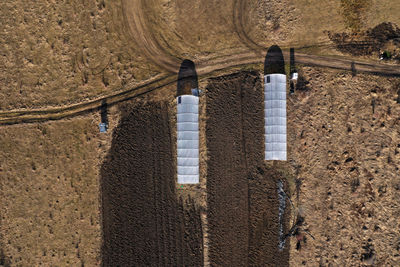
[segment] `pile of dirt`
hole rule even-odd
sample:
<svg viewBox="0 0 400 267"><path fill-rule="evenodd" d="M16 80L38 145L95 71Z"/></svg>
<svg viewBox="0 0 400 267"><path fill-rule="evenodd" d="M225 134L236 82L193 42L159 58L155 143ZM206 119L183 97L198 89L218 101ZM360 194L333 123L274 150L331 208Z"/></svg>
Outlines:
<svg viewBox="0 0 400 267"><path fill-rule="evenodd" d="M184 201L176 196L172 149L172 145L167 106L159 103L138 104L130 108L127 104L123 109L122 118L119 125L114 132L111 148L101 170L102 215L103 221L103 243L102 250L103 266L202 266L203 260L203 252L201 220L199 211L193 200L189 198Z"/></svg>
<svg viewBox="0 0 400 267"><path fill-rule="evenodd" d="M279 231L278 213L279 205L276 184L279 175L264 166L264 144L263 93L262 82L256 72L241 72L234 74L211 79L207 87L207 111L206 135L208 152L207 171L207 182L209 217L209 234L210 246L209 257L212 266L288 266L288 250L278 251Z"/></svg>
<svg viewBox="0 0 400 267"><path fill-rule="evenodd" d="M397 25L390 23L385 22L387 23L382 23L371 29L367 30L367 35L377 43L379 44L383 44L387 42L388 40L392 40L399 39L400 37L400 29Z"/></svg>
<svg viewBox="0 0 400 267"><path fill-rule="evenodd" d="M380 52L387 44L388 42L392 42L395 47L400 48L400 28L396 25L392 23L385 22L378 25L374 27L362 32L348 33L336 33L328 32L329 39L335 43L338 50L345 53L358 56L369 55ZM399 57L400 60L400 54Z"/></svg>
<svg viewBox="0 0 400 267"><path fill-rule="evenodd" d="M307 79L301 67L300 69L299 67L298 72L298 78L295 84L295 86L296 90L301 91L308 91L312 89L309 86L310 82Z"/></svg>

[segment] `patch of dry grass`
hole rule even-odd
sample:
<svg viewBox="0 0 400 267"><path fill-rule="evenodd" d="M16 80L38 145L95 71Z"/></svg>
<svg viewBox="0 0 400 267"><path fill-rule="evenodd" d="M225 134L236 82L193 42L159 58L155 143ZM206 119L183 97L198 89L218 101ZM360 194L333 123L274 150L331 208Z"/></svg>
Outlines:
<svg viewBox="0 0 400 267"><path fill-rule="evenodd" d="M93 120L93 115L85 118L80 117L70 120L40 124L33 124L0 128L0 214L1 218L0 233L5 258L10 261L11 266L37 266L43 264L47 266L77 266L83 264L87 266L95 266L100 264L100 246L101 240L99 204L98 166L99 158L99 146L97 122Z"/></svg>
<svg viewBox="0 0 400 267"><path fill-rule="evenodd" d="M107 95L116 91L123 90L129 84L143 81L159 73L160 69L143 56L141 48L137 47L134 36L129 36L120 1L107 0L73 1L63 2L41 1L33 5L25 0L0 2L0 22L2 26L0 37L0 96L3 100L0 104L0 110L20 108L37 108L70 104ZM243 13L243 26L247 35L258 44L265 47L275 44L285 47L297 47L331 43L325 31L342 32L348 27L355 29L366 27L371 28L382 22L391 22L400 25L400 2L388 0L343 0L339 1L323 0L270 1L258 0L245 1ZM167 53L182 59L202 60L211 56L220 57L247 49L235 33L234 12L234 1L228 1L222 5L218 2L210 0L206 1L153 0L145 2L147 24L151 33ZM318 51L313 49L320 54L335 54L334 49Z"/></svg>
<svg viewBox="0 0 400 267"><path fill-rule="evenodd" d="M124 26L119 1L94 0L86 1L41 1L33 3L24 0L2 1L0 5L0 45L1 49L0 58L0 110L19 108L35 108L75 103L105 95L121 90L129 83L142 81L150 77L157 72L157 68L151 67L132 41L124 38Z"/></svg>
<svg viewBox="0 0 400 267"><path fill-rule="evenodd" d="M396 101L398 79L358 74L354 76L351 72L339 71L317 68L303 67L303 74L308 81L310 90L297 92L288 98L288 127L289 162L296 168L297 177L301 182L299 204L306 220L302 227L310 232L316 240L309 239L299 251L294 249L296 242L292 243L291 266L300 266L304 261L306 266L330 265L341 266L362 266L366 261L367 252L364 248L371 247L376 266L397 266L398 258L400 191L399 169L400 159L399 149L400 145L400 106Z"/></svg>
<svg viewBox="0 0 400 267"><path fill-rule="evenodd" d="M343 15L345 23L347 28L354 32L358 32L363 28L365 21L365 13L367 10L371 5L371 0L342 0L340 1L342 10L341 13Z"/></svg>

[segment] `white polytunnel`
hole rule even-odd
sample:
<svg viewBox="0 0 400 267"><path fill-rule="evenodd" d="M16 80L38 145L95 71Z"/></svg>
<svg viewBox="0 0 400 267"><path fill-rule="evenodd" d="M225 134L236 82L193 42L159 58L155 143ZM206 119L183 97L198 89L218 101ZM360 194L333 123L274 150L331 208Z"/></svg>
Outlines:
<svg viewBox="0 0 400 267"><path fill-rule="evenodd" d="M265 141L265 160L287 160L287 148L286 115L286 75L282 74L269 74L265 75L264 94L264 113L265 121L264 119Z"/></svg>
<svg viewBox="0 0 400 267"><path fill-rule="evenodd" d="M177 97L177 176L179 184L192 184L199 183L199 116L198 112L199 108L199 100L197 96L189 95L182 95Z"/></svg>

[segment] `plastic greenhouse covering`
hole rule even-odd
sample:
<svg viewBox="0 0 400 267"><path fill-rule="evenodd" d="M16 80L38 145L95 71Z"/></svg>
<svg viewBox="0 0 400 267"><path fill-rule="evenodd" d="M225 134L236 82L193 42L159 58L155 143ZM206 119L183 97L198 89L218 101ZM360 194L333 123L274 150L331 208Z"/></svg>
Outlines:
<svg viewBox="0 0 400 267"><path fill-rule="evenodd" d="M199 121L198 108L199 100L197 96L189 95L183 95L177 97L177 170L178 184L192 184L199 183Z"/></svg>
<svg viewBox="0 0 400 267"><path fill-rule="evenodd" d="M265 139L265 160L287 160L286 112L286 75L282 74L271 74L265 75L264 94L264 113L265 121L264 119ZM267 78L269 75L269 82L267 82Z"/></svg>

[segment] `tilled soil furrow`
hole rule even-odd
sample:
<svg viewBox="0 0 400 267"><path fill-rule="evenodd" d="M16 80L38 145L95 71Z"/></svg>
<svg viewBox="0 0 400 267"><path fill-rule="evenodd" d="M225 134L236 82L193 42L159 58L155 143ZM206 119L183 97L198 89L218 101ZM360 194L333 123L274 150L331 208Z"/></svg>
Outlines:
<svg viewBox="0 0 400 267"><path fill-rule="evenodd" d="M204 251L203 246L203 235L202 230L201 219L199 210L196 206L194 200L191 200L192 204L192 208L189 213L190 217L189 223L190 222L192 222L194 227L192 227L192 231L191 236L195 238L193 239L192 239L190 243L192 250L192 254L194 255L198 255L200 256L194 257L193 256L194 263L193 261L193 266L203 266L204 264L204 259L203 255ZM202 242L194 242L194 240L199 240ZM199 229L202 231L197 231L197 229Z"/></svg>
<svg viewBox="0 0 400 267"><path fill-rule="evenodd" d="M188 246L201 247L202 241L200 237L201 225L186 223L185 212L189 213L191 218L199 215L191 214L198 211L184 207L182 201L177 201L175 186L174 170L172 157L170 131L167 115L167 106L156 103L148 103L125 106L122 111L122 118L114 133L111 149L101 169L102 208L103 214L103 239L102 254L103 266L189 266L193 262L202 262L202 249L197 249L197 254L187 253Z"/></svg>
<svg viewBox="0 0 400 267"><path fill-rule="evenodd" d="M164 190L163 188L164 194L168 197L164 200L168 203L168 211L166 214L166 219L167 225L166 227L168 235L167 246L169 252L168 259L168 265L172 266L177 264L177 253L175 239L176 241L175 232L176 225L175 218L175 213L177 205L177 200L174 188L175 188L175 183L174 179L175 175L173 167L170 171L171 181L170 183L164 183ZM169 113L166 111L163 115L164 128L168 129L168 132L171 132L170 123ZM169 151L165 151L165 157L172 158L173 154L171 149L167 150ZM170 134L168 139L164 140L166 142L171 146L172 143L171 134ZM164 108L167 110L167 106L165 104Z"/></svg>
<svg viewBox="0 0 400 267"><path fill-rule="evenodd" d="M163 252L161 242L162 244L162 224L163 216L160 216L160 212L162 211L162 206L160 203L160 196L159 181L158 174L160 169L155 167L158 166L158 158L155 157L158 156L158 151L157 147L152 146L153 156L152 160L152 164L154 167L153 182L154 180L154 205L155 219L156 225L155 223L156 243L157 247L156 248L156 253L154 253L154 257L156 257L156 261L160 267L162 266L163 260ZM153 137L156 132L153 125L151 136Z"/></svg>
<svg viewBox="0 0 400 267"><path fill-rule="evenodd" d="M163 191L164 189L163 187L164 181L163 177L155 177L156 180L158 180L158 184L157 197L159 204L160 208L157 212L157 216L159 217L159 235L158 239L159 249L160 262L160 266L167 266L166 262L168 255L167 256L168 251L166 245L166 241L168 237L165 230L165 224L167 204L165 200L165 195ZM159 161L155 162L154 166L160 170L160 162L161 158ZM158 148L156 148L157 153L160 154L160 152ZM156 132L155 133L154 131L153 136L155 136Z"/></svg>
<svg viewBox="0 0 400 267"><path fill-rule="evenodd" d="M211 80L207 88L207 111L208 117L206 128L207 145L209 153L207 182L209 217L209 237L210 243L209 258L212 266L247 266L248 230L247 183L244 159L244 151L242 139L241 118L241 81L246 75L235 74L221 78L216 78Z"/></svg>
<svg viewBox="0 0 400 267"><path fill-rule="evenodd" d="M173 230L171 236L172 237L171 240L173 249L174 257L174 262L178 265L176 266L181 266L181 260L179 252L180 245L179 238L179 229L178 227L179 223L179 219L177 209L172 209L171 216L171 221L175 218L177 218L175 223L170 222L171 227ZM178 206L179 204L176 198L175 201L175 206L179 207ZM173 188L171 188L171 192L173 192Z"/></svg>
<svg viewBox="0 0 400 267"><path fill-rule="evenodd" d="M207 111L208 117L206 130L208 154L209 155L207 185L208 196L209 218L210 260L212 266L288 266L288 251L278 252L278 206L276 186L277 173L265 166L264 161L264 123L262 82L255 72L243 72L227 76L219 77L211 80L207 88Z"/></svg>
<svg viewBox="0 0 400 267"><path fill-rule="evenodd" d="M186 266L185 255L185 244L184 235L185 231L184 218L183 203L182 199L180 199L178 207L179 209L179 238L178 238L180 241L180 255L179 255L181 259L181 266Z"/></svg>

